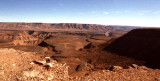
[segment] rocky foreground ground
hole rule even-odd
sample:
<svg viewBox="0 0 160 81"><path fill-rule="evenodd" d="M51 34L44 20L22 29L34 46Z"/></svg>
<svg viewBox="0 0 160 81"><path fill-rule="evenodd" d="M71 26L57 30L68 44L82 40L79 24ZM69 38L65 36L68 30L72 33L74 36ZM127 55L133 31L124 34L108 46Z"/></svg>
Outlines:
<svg viewBox="0 0 160 81"><path fill-rule="evenodd" d="M68 68L67 64L63 64L51 59L50 57L45 57L41 55L41 53L30 52L26 52L13 49L4 48L0 48L0 81L70 81L68 80L73 81L159 81L160 79L160 70L158 69L154 69L148 68L144 66L139 66L135 64L134 63L132 67L131 65L129 69L123 69L122 67L118 66L114 66L108 70L93 70L83 76L80 77L78 76L71 77L68 73Z"/></svg>

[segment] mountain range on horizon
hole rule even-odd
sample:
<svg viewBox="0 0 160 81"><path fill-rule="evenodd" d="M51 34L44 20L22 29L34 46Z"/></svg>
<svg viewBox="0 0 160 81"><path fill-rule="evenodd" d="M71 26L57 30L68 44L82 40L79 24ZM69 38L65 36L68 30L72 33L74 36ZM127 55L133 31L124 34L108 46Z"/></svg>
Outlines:
<svg viewBox="0 0 160 81"><path fill-rule="evenodd" d="M142 28L144 27L134 26L125 26L111 25L107 25L91 24L85 24L69 23L52 23L54 24L50 23L20 23L16 22L18 23L8 22L0 22L0 29L3 30L29 30L44 31L81 31L96 32L100 32L115 31L127 31L127 32L133 29L138 28Z"/></svg>

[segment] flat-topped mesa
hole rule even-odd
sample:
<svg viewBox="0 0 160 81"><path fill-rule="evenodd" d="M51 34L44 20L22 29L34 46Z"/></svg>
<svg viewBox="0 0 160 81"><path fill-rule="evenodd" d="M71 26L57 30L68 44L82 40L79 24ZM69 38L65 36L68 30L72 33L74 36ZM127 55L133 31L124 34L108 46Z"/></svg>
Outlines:
<svg viewBox="0 0 160 81"><path fill-rule="evenodd" d="M88 24L82 24L66 23L59 23L55 24L41 23L0 23L0 29L11 30L44 30L42 31L47 30L66 30L81 31L104 31L102 32L108 31L108 28L104 25Z"/></svg>
<svg viewBox="0 0 160 81"><path fill-rule="evenodd" d="M78 30L82 30L95 31L108 31L109 30L106 26L102 25L90 24L73 24L69 23L71 24L67 23L67 24L62 23L60 24L53 24L52 23L53 27L58 28L73 29Z"/></svg>

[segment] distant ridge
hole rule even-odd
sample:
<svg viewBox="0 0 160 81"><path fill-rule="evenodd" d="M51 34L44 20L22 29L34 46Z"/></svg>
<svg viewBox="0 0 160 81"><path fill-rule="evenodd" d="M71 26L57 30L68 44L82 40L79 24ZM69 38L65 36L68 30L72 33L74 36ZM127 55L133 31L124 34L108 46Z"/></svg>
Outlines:
<svg viewBox="0 0 160 81"><path fill-rule="evenodd" d="M83 31L96 32L100 32L115 31L129 31L136 28L138 27L126 26L109 26L94 24L83 24L67 23L56 23L52 24L46 23L12 23L4 22L0 22L0 29L3 30L29 30L44 31Z"/></svg>

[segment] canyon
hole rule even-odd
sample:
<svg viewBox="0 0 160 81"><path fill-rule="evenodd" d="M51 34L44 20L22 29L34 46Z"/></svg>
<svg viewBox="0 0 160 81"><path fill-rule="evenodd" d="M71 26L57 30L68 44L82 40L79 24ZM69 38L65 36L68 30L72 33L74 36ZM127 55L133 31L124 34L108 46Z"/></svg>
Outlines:
<svg viewBox="0 0 160 81"><path fill-rule="evenodd" d="M110 25L110 26L91 24L85 24L63 23L56 23L52 24L44 23L14 23L0 22L0 53L1 58L0 63L1 63L0 78L2 80L29 80L27 81L36 80L50 80L54 81L65 80L79 80L77 81L86 80L94 80L98 81L103 80L160 80L159 59L159 54L158 50L159 46L158 40L159 34L159 29L155 29L139 27L125 26L118 26ZM139 76L141 78L135 78ZM8 76L10 78L5 78ZM124 77L123 75L126 73ZM5 76L2 75L5 74Z"/></svg>

